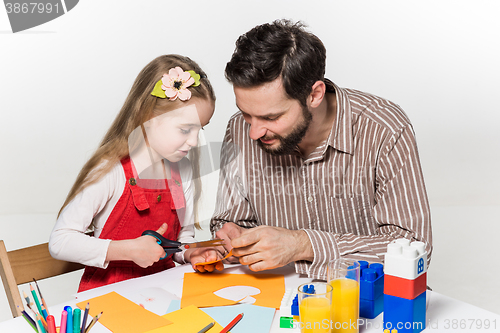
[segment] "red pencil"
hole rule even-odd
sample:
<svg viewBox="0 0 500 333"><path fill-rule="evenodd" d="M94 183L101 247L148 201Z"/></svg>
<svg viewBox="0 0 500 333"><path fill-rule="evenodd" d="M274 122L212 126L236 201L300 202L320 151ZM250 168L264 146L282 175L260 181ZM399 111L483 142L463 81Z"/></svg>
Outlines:
<svg viewBox="0 0 500 333"><path fill-rule="evenodd" d="M226 333L230 330L242 319L243 315L243 313L240 313L225 327L219 332L222 333Z"/></svg>

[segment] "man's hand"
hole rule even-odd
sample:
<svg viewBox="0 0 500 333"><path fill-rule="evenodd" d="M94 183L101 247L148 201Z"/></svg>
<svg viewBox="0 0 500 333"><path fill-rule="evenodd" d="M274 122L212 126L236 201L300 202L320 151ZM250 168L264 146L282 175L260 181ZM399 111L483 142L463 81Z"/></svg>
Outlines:
<svg viewBox="0 0 500 333"><path fill-rule="evenodd" d="M283 228L267 226L260 226L250 229L244 229L239 237L231 239L231 244L233 248L233 255L239 258L240 263L248 266L253 271L259 271L271 269L283 266L291 262L302 260L313 261L314 256L311 243L305 231L301 230L290 230Z"/></svg>
<svg viewBox="0 0 500 333"><path fill-rule="evenodd" d="M214 248L198 248L196 249L190 249L185 252L184 256L187 261L191 262L193 269L203 273L204 272L212 272L215 270L223 271L224 267L223 263L219 262L214 264L202 265L196 265L196 263L209 262L221 259L223 258L222 254L218 250Z"/></svg>
<svg viewBox="0 0 500 333"><path fill-rule="evenodd" d="M247 229L241 227L232 222L228 222L223 225L223 227L216 232L216 237L220 239L224 240L225 246L224 244L225 253L230 252L233 248L232 243L232 239L235 239L241 236ZM239 262L238 258L232 256L226 260L230 263L237 263Z"/></svg>

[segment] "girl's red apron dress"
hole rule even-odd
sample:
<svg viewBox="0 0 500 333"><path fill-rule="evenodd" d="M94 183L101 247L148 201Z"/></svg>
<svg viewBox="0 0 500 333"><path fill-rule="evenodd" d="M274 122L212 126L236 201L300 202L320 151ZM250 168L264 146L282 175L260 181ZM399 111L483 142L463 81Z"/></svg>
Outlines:
<svg viewBox="0 0 500 333"><path fill-rule="evenodd" d="M177 240L181 228L180 221L184 219L185 205L185 200L180 176L177 163L171 163L171 179L150 179L138 179L129 156L121 161L126 177L126 183L124 191L106 222L99 238L103 239L120 240L139 238L144 230L156 230L164 223L168 223L168 228L163 236L168 239ZM142 268L131 261L111 261L106 269L88 266L85 269L80 283L78 292L129 279L156 273L175 266L171 255L147 268Z"/></svg>

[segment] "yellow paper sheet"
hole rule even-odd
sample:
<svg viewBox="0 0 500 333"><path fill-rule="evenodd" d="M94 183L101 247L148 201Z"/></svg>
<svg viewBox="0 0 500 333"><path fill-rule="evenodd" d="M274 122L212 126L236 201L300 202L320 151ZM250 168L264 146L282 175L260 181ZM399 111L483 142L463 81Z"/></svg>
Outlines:
<svg viewBox="0 0 500 333"><path fill-rule="evenodd" d="M201 307L223 306L236 304L239 301L232 301L215 295L214 292L226 287L237 286L248 286L258 288L261 292L256 295L251 296L256 299L255 305L279 309L285 290L284 276L275 274L214 274L184 273L183 292L181 302L181 309L190 305Z"/></svg>
<svg viewBox="0 0 500 333"><path fill-rule="evenodd" d="M173 324L152 330L146 333L197 333L211 322L215 322L215 324L207 333L213 332L216 333L221 331L224 328L211 317L203 311L192 305L162 316L164 318L173 322Z"/></svg>
<svg viewBox="0 0 500 333"><path fill-rule="evenodd" d="M113 292L78 303L77 304L78 307L83 310L88 302L90 304L89 313L93 317L102 311L103 313L99 322L110 330L115 333L141 333L165 326L170 325L172 322L147 310L127 299L115 292Z"/></svg>

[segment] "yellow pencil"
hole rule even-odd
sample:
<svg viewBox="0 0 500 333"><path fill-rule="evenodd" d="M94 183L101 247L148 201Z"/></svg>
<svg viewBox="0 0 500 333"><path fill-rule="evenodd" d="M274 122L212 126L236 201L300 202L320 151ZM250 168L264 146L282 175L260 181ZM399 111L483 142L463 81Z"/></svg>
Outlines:
<svg viewBox="0 0 500 333"><path fill-rule="evenodd" d="M101 313L95 316L85 331L85 333L88 333L93 326L99 319L103 313L102 311Z"/></svg>

